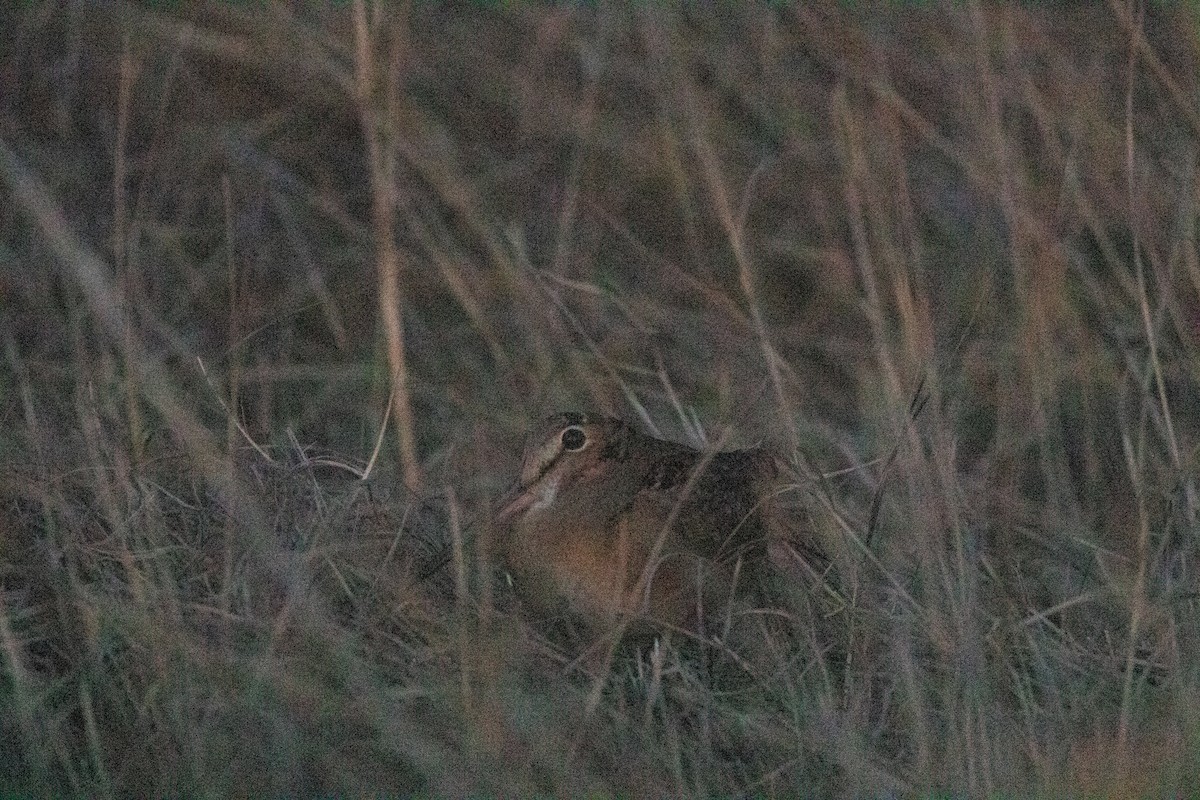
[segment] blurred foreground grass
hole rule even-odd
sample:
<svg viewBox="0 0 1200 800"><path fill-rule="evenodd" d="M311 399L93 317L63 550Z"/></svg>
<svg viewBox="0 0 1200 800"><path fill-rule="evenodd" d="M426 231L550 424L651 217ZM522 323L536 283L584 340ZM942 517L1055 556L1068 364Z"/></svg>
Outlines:
<svg viewBox="0 0 1200 800"><path fill-rule="evenodd" d="M82 4L24 2L0 11L0 478L0 794L105 795L342 793L903 796L942 792L969 795L1185 796L1200 793L1197 444L1200 433L1200 261L1197 256L1197 24L1189 4L1033 9L724 5L636 9L472 5ZM781 585L779 606L746 615L759 640L753 659L660 647L592 671L518 616L488 558L487 508L511 475L523 428L559 407L616 413L680 438L692 423L772 444L809 477L789 498L833 556L837 580L825 587Z"/></svg>

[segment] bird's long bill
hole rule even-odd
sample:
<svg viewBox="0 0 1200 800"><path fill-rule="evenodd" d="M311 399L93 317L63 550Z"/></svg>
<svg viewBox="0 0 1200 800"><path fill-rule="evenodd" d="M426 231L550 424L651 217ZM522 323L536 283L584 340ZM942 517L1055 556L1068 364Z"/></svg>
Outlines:
<svg viewBox="0 0 1200 800"><path fill-rule="evenodd" d="M534 502L536 496L532 489L518 484L504 496L498 504L494 519L496 524L505 524L524 511Z"/></svg>

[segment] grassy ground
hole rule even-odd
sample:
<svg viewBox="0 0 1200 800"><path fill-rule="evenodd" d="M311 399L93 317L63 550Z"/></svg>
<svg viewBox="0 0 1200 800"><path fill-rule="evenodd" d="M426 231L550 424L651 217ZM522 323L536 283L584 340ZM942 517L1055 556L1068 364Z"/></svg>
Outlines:
<svg viewBox="0 0 1200 800"><path fill-rule="evenodd" d="M1198 18L1189 4L1040 7L691 4L682 9L341 3L328 10L263 3L66 5L27 1L0 10L0 17L0 650L0 795L337 794L723 796L1190 796L1200 794L1200 662L1197 448L1200 437L1200 258L1197 254ZM617 414L681 439L699 422L710 438L770 442L804 476L787 497L836 565L825 585L779 580L776 603L747 614L748 653L662 646L619 657L606 669L573 662L560 637L523 621L489 559L487 509L513 475L522 431L541 414L566 407Z"/></svg>

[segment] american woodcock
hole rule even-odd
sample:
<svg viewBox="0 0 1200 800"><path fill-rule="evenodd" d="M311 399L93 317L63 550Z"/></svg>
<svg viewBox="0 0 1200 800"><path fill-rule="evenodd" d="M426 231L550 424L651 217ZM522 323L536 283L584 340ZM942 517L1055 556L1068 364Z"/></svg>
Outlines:
<svg viewBox="0 0 1200 800"><path fill-rule="evenodd" d="M545 419L527 436L519 479L498 507L496 521L506 528L501 549L519 595L544 615L569 610L592 629L604 630L623 620L698 630L709 613L724 608L739 585L745 585L764 560L774 506L772 494L779 472L775 458L761 449L709 453L642 434L620 419L562 412Z"/></svg>

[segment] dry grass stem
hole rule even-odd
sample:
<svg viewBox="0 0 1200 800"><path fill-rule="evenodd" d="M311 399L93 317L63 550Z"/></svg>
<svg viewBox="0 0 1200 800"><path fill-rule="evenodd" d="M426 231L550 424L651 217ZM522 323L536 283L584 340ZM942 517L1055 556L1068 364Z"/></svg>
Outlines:
<svg viewBox="0 0 1200 800"><path fill-rule="evenodd" d="M644 8L386 3L96 7L34 0L0 9L0 229L0 709L0 794L63 796L253 795L1186 797L1200 795L1200 495L1200 192L1200 16L1187 4L1128 3L922 8L752 4ZM792 539L774 543L768 569L736 569L739 601L704 629L637 638L630 618L595 636L568 605L530 614L496 562L513 534L494 519L495 501L514 480L522 434L545 413L570 409L622 416L645 432L702 448L769 447L785 477L766 503ZM670 530L663 529L637 588L647 593Z"/></svg>

